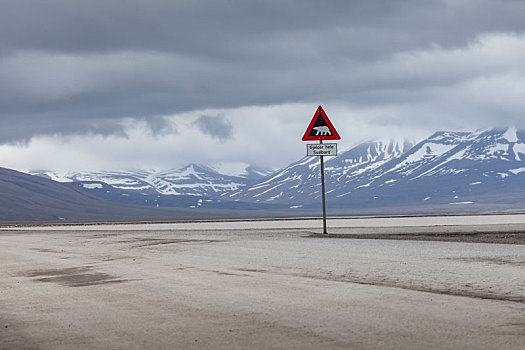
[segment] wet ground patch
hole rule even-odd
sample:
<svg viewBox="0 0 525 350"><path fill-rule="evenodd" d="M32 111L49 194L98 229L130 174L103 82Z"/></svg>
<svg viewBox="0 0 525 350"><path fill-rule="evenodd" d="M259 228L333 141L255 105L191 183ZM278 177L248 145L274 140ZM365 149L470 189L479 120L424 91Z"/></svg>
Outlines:
<svg viewBox="0 0 525 350"><path fill-rule="evenodd" d="M269 271L261 269L245 268L238 268L237 271L249 272L258 273L266 273Z"/></svg>
<svg viewBox="0 0 525 350"><path fill-rule="evenodd" d="M113 232L109 233L104 233L90 234L86 236L89 238L96 238L94 239L100 238L104 239L105 238L110 238L123 235L127 233L124 232Z"/></svg>
<svg viewBox="0 0 525 350"><path fill-rule="evenodd" d="M342 275L330 275L332 274L321 275L305 273L297 273L288 275L294 275L294 276L320 280L350 283L365 285L370 285L382 287L396 288L414 291L446 295L450 295L482 299L506 301L521 303L525 303L525 297L523 294L499 293L488 290L474 290L470 284L465 284L463 289L453 286L435 286L420 284L404 283L403 281L393 280L386 276L375 276L371 277L359 276L353 276L352 274Z"/></svg>
<svg viewBox="0 0 525 350"><path fill-rule="evenodd" d="M443 258L446 260L453 260L465 262L479 263L483 263L499 265L509 265L519 267L525 267L525 261L523 258L515 257L486 257L480 256L478 257L472 257L450 258Z"/></svg>
<svg viewBox="0 0 525 350"><path fill-rule="evenodd" d="M55 283L69 287L82 287L106 284L109 284L126 282L127 280L123 279L119 279L115 276L109 274L93 271L93 266L88 266L54 269L41 269L28 271L21 276L34 278L33 281L47 283Z"/></svg>
<svg viewBox="0 0 525 350"><path fill-rule="evenodd" d="M31 248L32 250L40 252L49 253L62 253L65 251L63 250L50 249L44 248Z"/></svg>
<svg viewBox="0 0 525 350"><path fill-rule="evenodd" d="M133 238L130 239L118 241L118 243L138 243L136 247L144 247L160 245L175 244L185 243L194 244L202 244L218 242L223 242L223 240L198 239L182 239L184 238L176 239L154 238Z"/></svg>
<svg viewBox="0 0 525 350"><path fill-rule="evenodd" d="M309 237L316 238L335 238L358 239L375 239L398 240L436 241L458 242L479 243L512 244L516 244L525 245L525 232L511 232L507 233L503 232L436 232L428 233L423 233L352 233L330 234L310 234Z"/></svg>

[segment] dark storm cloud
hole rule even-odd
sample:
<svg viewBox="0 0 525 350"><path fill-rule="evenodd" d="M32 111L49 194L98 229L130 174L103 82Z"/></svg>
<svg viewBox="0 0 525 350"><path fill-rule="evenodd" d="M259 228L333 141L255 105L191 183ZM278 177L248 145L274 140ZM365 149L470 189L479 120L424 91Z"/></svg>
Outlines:
<svg viewBox="0 0 525 350"><path fill-rule="evenodd" d="M520 1L466 0L450 1L426 0L354 0L350 1L280 0L253 1L233 0L212 1L198 0L176 1L158 0L140 1L118 0L65 1L61 0L31 0L17 1L3 0L0 21L2 52L23 49L65 52L89 52L134 50L173 51L214 56L220 53L230 58L247 52L245 45L257 40L268 40L271 35L291 35L304 40L308 35L329 34L324 46L333 48L338 46L343 49L354 46L336 35L349 29L365 42L372 40L379 41L379 45L370 45L364 50L387 50L410 47L431 42L446 44L462 43L480 31L511 30L524 27L520 12L524 7ZM363 48L356 46L352 50L362 52ZM388 38L383 37L381 33L389 33Z"/></svg>
<svg viewBox="0 0 525 350"><path fill-rule="evenodd" d="M144 119L152 135L157 136L162 136L170 134L177 134L177 129L173 122L165 117L161 116L155 116Z"/></svg>
<svg viewBox="0 0 525 350"><path fill-rule="evenodd" d="M28 142L33 135L62 135L85 134L97 134L106 136L115 135L126 137L125 127L120 120L103 118L91 117L78 113L84 118L73 118L71 114L58 111L54 111L49 113L31 113L27 114L9 113L1 116L0 121L0 143L9 143Z"/></svg>
<svg viewBox="0 0 525 350"><path fill-rule="evenodd" d="M440 71L435 64L412 69L411 58L402 54L422 50L452 50L463 47L483 34L501 32L522 33L525 27L522 15L525 11L525 1L462 0L452 1L424 0L290 1L218 1L191 0L185 1L152 0L146 1L112 0L71 1L55 0L0 0L0 116L4 131L0 132L0 142L41 133L119 132L118 121L122 118L147 119L187 110L330 100L366 106L416 102L434 95L428 89L455 86L483 73L486 68L474 62L454 69L449 66ZM159 124L154 120L150 122L154 133Z"/></svg>
<svg viewBox="0 0 525 350"><path fill-rule="evenodd" d="M214 116L210 116L200 115L192 124L198 127L203 133L208 135L212 137L223 141L229 139L233 136L233 125L222 115Z"/></svg>

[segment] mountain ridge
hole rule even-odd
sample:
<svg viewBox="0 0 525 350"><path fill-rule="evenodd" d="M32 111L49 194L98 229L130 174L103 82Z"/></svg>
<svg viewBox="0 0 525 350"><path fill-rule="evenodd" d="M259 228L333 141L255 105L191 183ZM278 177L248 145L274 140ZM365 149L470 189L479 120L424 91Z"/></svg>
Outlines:
<svg viewBox="0 0 525 350"><path fill-rule="evenodd" d="M238 189L253 183L269 171L246 163L221 163L209 166L195 163L191 163L181 168L158 171L151 171L138 169L125 171L106 171L61 173L50 171L33 171L31 174L63 182L68 182L81 189L102 198L132 205L159 207L201 207L203 203L216 207L220 207L219 194ZM220 173L221 170L227 174Z"/></svg>
<svg viewBox="0 0 525 350"><path fill-rule="evenodd" d="M325 161L326 197L329 204L334 208L382 207L405 205L461 205L507 201L513 205L518 205L523 191L519 185L525 178L525 133L512 128L504 130L491 129L472 132L460 132L440 131L411 147L387 157L370 157L370 151L382 148L380 142L362 144ZM293 207L315 206L320 199L320 180L319 161L317 157L305 157L255 184L239 191L224 195L242 201L285 203Z"/></svg>
<svg viewBox="0 0 525 350"><path fill-rule="evenodd" d="M421 207L443 206L458 211L475 209L478 204L486 208L492 204L519 208L523 194L520 184L525 180L525 132L510 127L506 129L489 129L473 131L438 131L418 143L401 139L384 140L380 141L368 140L342 152L338 156L325 158L326 196L329 207L341 209L413 207L416 212ZM306 156L283 168L269 174L245 164L229 175L220 173L219 167L195 164L189 164L182 168L158 172L138 170L131 172L107 172L79 174L65 178L81 189L99 197L133 205L169 207L261 209L272 208L313 210L319 206L321 191L319 158Z"/></svg>

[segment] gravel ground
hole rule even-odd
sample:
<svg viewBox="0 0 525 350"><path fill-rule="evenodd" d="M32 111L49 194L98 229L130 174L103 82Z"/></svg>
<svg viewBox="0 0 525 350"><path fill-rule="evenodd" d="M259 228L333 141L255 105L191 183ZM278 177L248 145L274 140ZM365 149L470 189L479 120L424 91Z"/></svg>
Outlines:
<svg viewBox="0 0 525 350"><path fill-rule="evenodd" d="M213 229L191 226L173 228L151 225L105 226L92 230L80 227L14 230L3 230L0 234L0 349L221 349L244 348L279 349L422 349L522 349L525 342L525 248L519 244L498 244L462 242L476 237L492 236L493 240L523 241L521 223L431 226L402 226L396 221L389 225L351 225L332 227L329 237L319 234L319 228L297 228L280 221L283 228L247 227L241 222ZM459 241L424 241L429 236Z"/></svg>

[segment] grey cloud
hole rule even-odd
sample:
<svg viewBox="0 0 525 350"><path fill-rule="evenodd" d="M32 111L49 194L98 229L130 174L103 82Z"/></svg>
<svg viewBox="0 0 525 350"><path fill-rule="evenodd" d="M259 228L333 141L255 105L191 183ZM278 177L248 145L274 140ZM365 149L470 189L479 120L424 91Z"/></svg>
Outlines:
<svg viewBox="0 0 525 350"><path fill-rule="evenodd" d="M0 144L27 143L34 135L63 135L86 134L94 134L106 136L113 135L121 137L127 137L124 126L118 120L95 119L77 120L64 115L57 116L56 114L50 115L42 113L40 114L32 114L31 122L25 123L21 122L19 116L2 116L1 120L0 137Z"/></svg>
<svg viewBox="0 0 525 350"><path fill-rule="evenodd" d="M374 42L378 45L367 45L364 49L377 51L383 47L388 51L434 43L448 45L463 43L480 31L498 31L521 30L525 27L520 14L525 5L520 2L482 0L458 1L423 0L355 0L351 1L281 0L256 1L228 0L217 1L195 0L176 1L156 0L145 1L113 0L70 1L54 0L44 1L36 0L12 1L2 1L0 16L0 40L3 52L30 50L61 52L155 51L183 52L193 55L244 59L247 45L260 54L264 49L248 45L254 41L265 42L274 37L279 38L283 35L292 41L310 41L320 49L341 50L361 53L363 45L352 45L355 39L361 38L362 42ZM345 40L348 34L352 35L352 43Z"/></svg>
<svg viewBox="0 0 525 350"><path fill-rule="evenodd" d="M152 135L157 136L163 136L171 134L177 134L177 130L176 126L173 121L165 117L161 116L154 116L156 117L151 117L144 120L151 131Z"/></svg>
<svg viewBox="0 0 525 350"><path fill-rule="evenodd" d="M358 0L354 1L280 0L255 1L227 0L150 1L106 0L79 1L41 0L12 1L0 0L0 120L13 132L1 131L0 140L29 138L39 133L122 132L118 125L122 118L146 119L153 132L170 132L158 117L188 110L302 102L335 101L352 105L367 106L432 102L439 100L440 89L452 89L481 75L500 73L513 64L496 61L487 66L484 59L456 60L433 63L409 55L415 52L436 52L465 48L467 44L487 33L524 33L525 25L521 14L525 12L525 2L481 0L446 1L436 0ZM102 119L107 125L99 127Z"/></svg>
<svg viewBox="0 0 525 350"><path fill-rule="evenodd" d="M391 116L389 115L381 114L372 118L370 121L371 124L377 124L385 126L396 126L398 127L403 125L403 123L397 118Z"/></svg>
<svg viewBox="0 0 525 350"><path fill-rule="evenodd" d="M219 140L223 141L229 139L233 137L233 126L230 121L226 119L223 115L211 116L202 115L195 120L192 124L198 127L201 132Z"/></svg>

